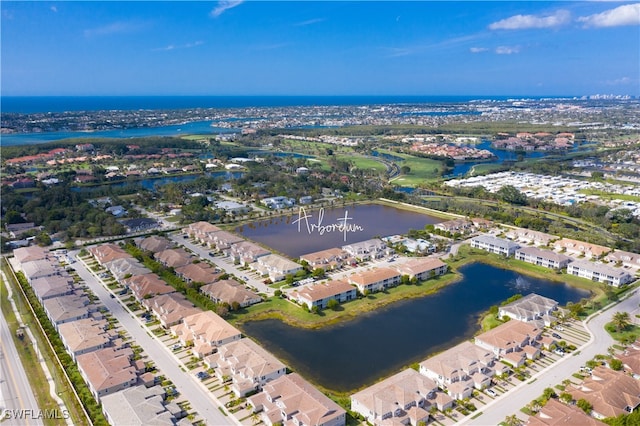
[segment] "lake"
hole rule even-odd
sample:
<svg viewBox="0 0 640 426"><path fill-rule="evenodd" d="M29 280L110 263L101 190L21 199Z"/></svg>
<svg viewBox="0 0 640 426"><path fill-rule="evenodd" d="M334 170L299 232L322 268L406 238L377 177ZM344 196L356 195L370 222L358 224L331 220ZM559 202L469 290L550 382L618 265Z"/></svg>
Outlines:
<svg viewBox="0 0 640 426"><path fill-rule="evenodd" d="M460 268L463 279L442 289L436 293L425 297L398 302L388 307L365 314L357 319L337 325L314 330L292 327L278 320L266 320L246 323L242 327L244 333L260 342L265 348L283 360L290 368L326 388L342 392L352 391L395 373L411 363L423 361L432 354L442 351L470 338L480 330L478 318L493 305L497 305L518 292L524 295L534 292L562 303L575 302L589 295L587 291L577 289L565 284L523 276L515 272L480 263L472 263Z"/></svg>
<svg viewBox="0 0 640 426"><path fill-rule="evenodd" d="M305 254L370 239L376 236L380 237L397 234L405 234L411 229L423 229L425 225L438 223L443 221L443 219L416 212L375 204L353 205L324 209L322 213L318 211L305 210L306 215L311 215L307 220L300 220L302 214L297 207L294 214L259 221L238 227L236 231L248 238L263 244L289 256L295 258ZM314 227L309 233L309 228L319 223L324 226L344 221L345 214L348 215L347 224L353 228L353 232L325 232L321 234L321 229Z"/></svg>

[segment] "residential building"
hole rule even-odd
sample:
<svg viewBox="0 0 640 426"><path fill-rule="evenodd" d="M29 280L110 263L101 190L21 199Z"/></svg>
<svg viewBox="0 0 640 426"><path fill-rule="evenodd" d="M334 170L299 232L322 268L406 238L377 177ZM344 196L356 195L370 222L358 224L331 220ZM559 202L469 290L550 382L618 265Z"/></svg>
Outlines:
<svg viewBox="0 0 640 426"><path fill-rule="evenodd" d="M376 426L387 425L409 425L416 426L422 422L428 422L430 409L438 387L435 382L412 369L407 369L352 395L351 396L351 410L363 416L368 423Z"/></svg>
<svg viewBox="0 0 640 426"><path fill-rule="evenodd" d="M466 341L439 354L427 359L419 364L419 373L434 381L440 386L447 389L453 384L460 382L464 383L466 388L473 389L473 387L480 389L488 387L495 372L493 368L496 357L492 351L473 344L470 342ZM462 399L470 395L465 395Z"/></svg>
<svg viewBox="0 0 640 426"><path fill-rule="evenodd" d="M128 348L117 350L113 348L106 348L80 355L76 359L79 372L85 380L91 392L99 403L102 397L136 385L137 380L137 371L132 363L133 351Z"/></svg>
<svg viewBox="0 0 640 426"><path fill-rule="evenodd" d="M554 235L548 234L538 231L522 228L518 228L514 229L511 229L505 234L506 238L519 242L523 244L532 244L536 246L547 246L553 241L560 238Z"/></svg>
<svg viewBox="0 0 640 426"><path fill-rule="evenodd" d="M43 301L43 307L49 319L56 329L60 324L85 318L88 318L90 314L96 310L95 305L91 305L89 298L83 294L71 294L63 296L47 299Z"/></svg>
<svg viewBox="0 0 640 426"><path fill-rule="evenodd" d="M342 267L345 260L349 259L349 255L345 250L338 248L332 248L299 256L301 261L306 261L312 269L320 268L324 270L333 270Z"/></svg>
<svg viewBox="0 0 640 426"><path fill-rule="evenodd" d="M232 233L225 231L220 231L209 235L207 241L211 247L215 247L217 250L224 251L229 250L232 245L240 242L245 241L244 238Z"/></svg>
<svg viewBox="0 0 640 426"><path fill-rule="evenodd" d="M128 276L139 275L151 273L151 271L140 263L139 261L132 257L126 257L128 258L123 258L104 263L104 265L112 274L117 280L121 280Z"/></svg>
<svg viewBox="0 0 640 426"><path fill-rule="evenodd" d="M548 250L544 250L534 247L521 247L515 251L515 259L536 265L552 269L564 269L572 259L565 255Z"/></svg>
<svg viewBox="0 0 640 426"><path fill-rule="evenodd" d="M148 251L155 253L165 250L172 247L172 242L166 238L154 235L142 239L139 243L139 247L143 250Z"/></svg>
<svg viewBox="0 0 640 426"><path fill-rule="evenodd" d="M63 276L67 275L65 270L49 259L43 259L22 263L21 268L29 284L40 278L50 278L58 276Z"/></svg>
<svg viewBox="0 0 640 426"><path fill-rule="evenodd" d="M123 285L131 290L133 294L138 301L163 294L167 294L175 292L175 289L162 280L154 273L148 273L148 274L132 276L122 281Z"/></svg>
<svg viewBox="0 0 640 426"><path fill-rule="evenodd" d="M640 350L633 347L628 347L624 352L616 356L622 363L625 371L633 376L634 378L639 379L640 377Z"/></svg>
<svg viewBox="0 0 640 426"><path fill-rule="evenodd" d="M108 262L118 259L132 257L132 256L116 244L110 243L92 247L87 250L95 257L99 264L103 265Z"/></svg>
<svg viewBox="0 0 640 426"><path fill-rule="evenodd" d="M66 350L75 361L77 356L107 347L111 341L111 337L106 331L107 323L103 320L95 320L91 318L86 318L66 323L60 324L58 330L61 340Z"/></svg>
<svg viewBox="0 0 640 426"><path fill-rule="evenodd" d="M175 268L175 274L187 282L192 283L196 282L204 284L208 284L217 281L223 274L208 264L201 262L186 265L181 267Z"/></svg>
<svg viewBox="0 0 640 426"><path fill-rule="evenodd" d="M289 298L307 306L310 311L315 305L320 309L326 308L329 300L335 300L341 303L357 298L357 289L347 282L338 280L339 281L329 281L304 287L298 290L293 291L289 296Z"/></svg>
<svg viewBox="0 0 640 426"><path fill-rule="evenodd" d="M236 304L240 307L246 307L262 301L261 297L255 293L247 289L241 284L234 280L221 280L214 283L208 284L200 288L201 292L206 295L214 301L218 303L226 303L232 307Z"/></svg>
<svg viewBox="0 0 640 426"><path fill-rule="evenodd" d="M567 274L574 275L594 281L605 283L615 287L619 287L625 284L632 282L634 278L630 273L623 269L610 266L603 264L582 260L570 263L567 268Z"/></svg>
<svg viewBox="0 0 640 426"><path fill-rule="evenodd" d="M205 242L206 238L212 234L221 230L222 229L207 222L202 221L200 222L193 223L183 229L185 233L198 240L201 242Z"/></svg>
<svg viewBox="0 0 640 426"><path fill-rule="evenodd" d="M471 247L484 250L493 253L509 257L513 255L520 245L513 242L485 234L471 238L470 243Z"/></svg>
<svg viewBox="0 0 640 426"><path fill-rule="evenodd" d="M234 261L238 261L242 265L254 262L260 257L265 256L272 253L270 251L252 242L246 241L241 241L234 244L229 248L229 256L233 258Z"/></svg>
<svg viewBox="0 0 640 426"><path fill-rule="evenodd" d="M533 416L529 417L526 426L559 426L564 425L568 426L572 425L587 426L605 426L605 424L588 415L577 406L564 404L554 398L550 398L547 402L544 407Z"/></svg>
<svg viewBox="0 0 640 426"><path fill-rule="evenodd" d="M289 424L313 426L344 426L346 422L346 411L315 388L296 373L288 374L284 375L264 385L262 392L248 398L248 401L254 412L260 412L262 421L268 426L276 424Z"/></svg>
<svg viewBox="0 0 640 426"><path fill-rule="evenodd" d="M448 269L448 266L438 258L413 258L404 263L395 265L395 269L402 275L406 275L413 279L414 277L421 281L426 280L432 277L442 275L446 273Z"/></svg>
<svg viewBox="0 0 640 426"><path fill-rule="evenodd" d="M506 316L519 321L527 322L542 319L551 315L554 311L558 309L558 302L552 299L544 297L534 293L530 294L503 306L499 306L498 316L501 318Z"/></svg>
<svg viewBox="0 0 640 426"><path fill-rule="evenodd" d="M503 357L505 355L512 352L520 352L523 347L527 345L531 345L537 342L542 334L542 330L532 323L528 323L519 321L509 321L489 331L483 333L475 337L475 344L481 347L492 351L495 355Z"/></svg>
<svg viewBox="0 0 640 426"><path fill-rule="evenodd" d="M598 419L610 417L615 417L622 414L628 414L632 412L640 406L640 381L633 378L625 373L612 370L602 366L598 366L593 371L591 377L585 378L581 384L567 386L566 391L571 394L574 400L584 399L592 405L592 416Z"/></svg>
<svg viewBox="0 0 640 426"><path fill-rule="evenodd" d="M31 246L27 247L19 248L13 251L14 259L20 264L33 261L39 260L43 260L49 258L50 254L48 249L38 246Z"/></svg>
<svg viewBox="0 0 640 426"><path fill-rule="evenodd" d="M215 203L215 208L224 210L227 214L232 215L241 215L246 213L251 210L251 208L243 204L232 201L219 201Z"/></svg>
<svg viewBox="0 0 640 426"><path fill-rule="evenodd" d="M381 258L393 252L393 249L388 248L386 243L379 238L372 239L343 246L342 247L350 256L361 261L365 261L367 260Z"/></svg>
<svg viewBox="0 0 640 426"><path fill-rule="evenodd" d="M589 259L599 259L611 250L611 248L607 247L566 238L562 238L561 240L554 242L554 249L557 251L564 251L571 256L583 256Z"/></svg>
<svg viewBox="0 0 640 426"><path fill-rule="evenodd" d="M204 311L183 318L182 323L176 325L171 328L172 333L177 336L183 345L187 346L187 344L193 345L193 353L202 358L214 352L218 347L241 338L241 332L212 311Z"/></svg>
<svg viewBox="0 0 640 426"><path fill-rule="evenodd" d="M435 224L434 227L436 229L453 234L457 233L464 234L473 230L474 226L472 222L466 219L454 219Z"/></svg>
<svg viewBox="0 0 640 426"><path fill-rule="evenodd" d="M178 268L190 264L193 260L192 255L182 248L176 249L167 249L160 252L155 253L154 257L158 262L167 267Z"/></svg>
<svg viewBox="0 0 640 426"><path fill-rule="evenodd" d="M362 293L367 292L374 292L381 291L389 287L395 286L399 284L401 279L400 273L393 269L387 268L376 268L374 269L351 275L347 278L349 283L357 286L358 290Z"/></svg>
<svg viewBox="0 0 640 426"><path fill-rule="evenodd" d="M192 315L202 311L197 308L180 293L170 293L157 296L150 299L143 299L142 304L154 314L164 328L168 328L181 322L184 317Z"/></svg>
<svg viewBox="0 0 640 426"><path fill-rule="evenodd" d="M172 426L178 424L178 419L183 417L187 414L174 402L167 402L165 398L166 394L163 388L159 386L146 387L144 386L136 386L108 395L103 396L101 399L102 411L110 425L145 426Z"/></svg>
<svg viewBox="0 0 640 426"><path fill-rule="evenodd" d="M47 277L41 277L31 281L31 286L36 296L41 303L45 300L50 298L62 296L70 294L74 291L74 287L73 278L65 272L58 275Z"/></svg>
<svg viewBox="0 0 640 426"><path fill-rule="evenodd" d="M232 381L231 387L237 397L242 397L249 393L260 389L268 382L286 374L286 366L270 353L249 338L243 338L219 347L217 353L207 356L204 361L209 368L214 368L218 378L223 381L225 377L230 377Z"/></svg>
<svg viewBox="0 0 640 426"><path fill-rule="evenodd" d="M269 254L258 258L256 262L249 266L264 275L268 275L270 279L274 282L282 280L289 274L294 274L302 269L301 265L277 254Z"/></svg>
<svg viewBox="0 0 640 426"><path fill-rule="evenodd" d="M619 250L615 250L604 257L604 260L615 265L616 266L620 265L621 266L629 268L633 268L635 270L640 269L640 254L623 251Z"/></svg>
<svg viewBox="0 0 640 426"><path fill-rule="evenodd" d="M128 219L120 220L120 222L126 229L128 233L135 232L139 232L155 228L159 226L159 224L156 220L149 218L135 218L133 219Z"/></svg>

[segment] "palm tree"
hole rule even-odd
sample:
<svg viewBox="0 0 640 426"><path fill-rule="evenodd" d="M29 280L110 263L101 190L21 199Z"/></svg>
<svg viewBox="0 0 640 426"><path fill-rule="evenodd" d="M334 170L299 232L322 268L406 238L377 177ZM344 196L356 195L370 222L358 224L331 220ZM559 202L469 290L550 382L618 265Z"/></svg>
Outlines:
<svg viewBox="0 0 640 426"><path fill-rule="evenodd" d="M630 316L628 312L618 312L613 315L612 322L618 332L626 328L630 325Z"/></svg>
<svg viewBox="0 0 640 426"><path fill-rule="evenodd" d="M507 416L504 421L503 424L506 426L519 426L523 424L523 423L514 413L513 415Z"/></svg>

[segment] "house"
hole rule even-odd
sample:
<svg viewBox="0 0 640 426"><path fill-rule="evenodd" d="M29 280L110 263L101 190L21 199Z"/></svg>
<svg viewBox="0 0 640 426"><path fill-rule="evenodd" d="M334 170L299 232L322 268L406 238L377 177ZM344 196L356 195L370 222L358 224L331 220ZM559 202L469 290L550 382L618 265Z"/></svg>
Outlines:
<svg viewBox="0 0 640 426"><path fill-rule="evenodd" d="M393 269L387 268L376 268L374 269L351 275L347 278L349 283L357 286L358 289L361 293L382 291L387 288L398 285L400 283L401 277L400 273Z"/></svg>
<svg viewBox="0 0 640 426"><path fill-rule="evenodd" d="M259 257L267 255L272 253L270 251L252 242L246 241L241 241L234 244L229 248L229 256L233 258L234 261L238 261L241 264L245 264L255 262Z"/></svg>
<svg viewBox="0 0 640 426"><path fill-rule="evenodd" d="M380 258L381 258L393 252L388 248L386 243L380 239L375 238L372 239L343 246L342 247L350 256L363 261Z"/></svg>
<svg viewBox="0 0 640 426"><path fill-rule="evenodd" d="M418 238L416 239L407 238L402 241L402 245L405 247L408 252L413 253L430 253L435 252L437 247L432 243L426 240Z"/></svg>
<svg viewBox="0 0 640 426"><path fill-rule="evenodd" d="M453 384L457 382L463 382L467 388L473 388L482 389L488 387L495 372L493 368L496 357L492 351L473 344L470 342L466 341L439 354L429 358L419 364L419 373L434 381L440 386L447 389ZM465 395L459 400L469 396L465 391Z"/></svg>
<svg viewBox="0 0 640 426"><path fill-rule="evenodd" d="M168 249L155 253L154 257L158 262L167 267L178 268L192 263L192 255L185 250L181 248L176 249Z"/></svg>
<svg viewBox="0 0 640 426"><path fill-rule="evenodd" d="M236 305L242 308L261 302L262 298L255 293L247 289L241 284L234 280L222 280L201 287L200 291L217 303L225 303L233 307Z"/></svg>
<svg viewBox="0 0 640 426"><path fill-rule="evenodd" d="M80 355L76 358L78 369L88 386L95 399L99 402L101 397L134 386L137 381L137 372L132 362L133 355L133 351L128 348L117 350L113 348L106 348Z"/></svg>
<svg viewBox="0 0 640 426"><path fill-rule="evenodd" d="M128 219L119 221L126 229L128 233L144 231L158 227L159 223L155 220L150 218L136 218L132 219Z"/></svg>
<svg viewBox="0 0 640 426"><path fill-rule="evenodd" d="M154 314L164 328L168 328L181 322L184 317L192 315L201 311L185 298L185 296L179 293L168 293L148 299L143 299L142 304Z"/></svg>
<svg viewBox="0 0 640 426"><path fill-rule="evenodd" d="M600 258L611 250L611 248L607 247L566 238L562 238L554 243L554 249L557 251L565 251L568 255L575 256L583 256L589 259L598 259Z"/></svg>
<svg viewBox="0 0 640 426"><path fill-rule="evenodd" d="M126 209L122 206L120 205L116 205L118 206L112 206L105 209L105 212L111 214L116 217L121 217L127 214L127 213Z"/></svg>
<svg viewBox="0 0 640 426"><path fill-rule="evenodd" d="M232 245L246 240L239 236L226 231L219 231L209 235L206 240L210 247L214 247L221 251L229 250Z"/></svg>
<svg viewBox="0 0 640 426"><path fill-rule="evenodd" d="M491 252L492 253L509 257L513 255L520 245L513 242L489 235L484 234L471 238L470 243L471 247Z"/></svg>
<svg viewBox="0 0 640 426"><path fill-rule="evenodd" d="M414 258L402 264L395 265L395 269L402 275L406 275L410 278L416 278L419 280L426 280L432 277L442 275L447 272L448 266L438 258Z"/></svg>
<svg viewBox="0 0 640 426"><path fill-rule="evenodd" d="M561 425L600 426L605 426L605 424L588 415L576 406L564 404L551 397L547 402L544 407L533 416L529 417L526 426L557 426Z"/></svg>
<svg viewBox="0 0 640 426"><path fill-rule="evenodd" d="M547 250L543 250L535 247L521 247L515 251L515 259L536 265L552 269L564 269L572 259L569 257L562 254Z"/></svg>
<svg viewBox="0 0 640 426"><path fill-rule="evenodd" d="M521 228L516 228L508 231L505 235L506 238L525 244L532 244L536 246L547 246L553 241L560 238L554 235L548 234L538 231Z"/></svg>
<svg viewBox="0 0 640 426"><path fill-rule="evenodd" d="M21 264L21 268L29 284L40 278L51 278L57 276L65 276L67 272L51 260L47 258L47 259L25 262Z"/></svg>
<svg viewBox="0 0 640 426"><path fill-rule="evenodd" d="M282 196L278 196L276 197L270 197L262 199L261 202L267 207L271 209L280 209L292 207L295 205L295 199Z"/></svg>
<svg viewBox="0 0 640 426"><path fill-rule="evenodd" d="M617 266L621 265L621 266L629 268L633 268L635 270L640 269L640 254L623 251L619 250L615 250L604 257L604 260Z"/></svg>
<svg viewBox="0 0 640 426"><path fill-rule="evenodd" d="M208 264L200 262L200 263L189 264L175 269L175 273L181 278L189 283L193 283L198 282L198 283L207 284L217 281L222 274Z"/></svg>
<svg viewBox="0 0 640 426"><path fill-rule="evenodd" d="M96 259L101 266L108 262L118 259L132 257L132 256L116 244L110 243L92 247L88 249L88 250Z"/></svg>
<svg viewBox="0 0 640 426"><path fill-rule="evenodd" d="M221 231L221 228L204 221L200 221L191 224L182 230L183 232L200 241L204 243L204 238L209 235L216 232Z"/></svg>
<svg viewBox="0 0 640 426"><path fill-rule="evenodd" d="M77 356L107 347L111 341L109 334L105 331L107 326L106 320L95 320L91 318L86 318L66 323L60 324L58 328L58 332L61 340L66 350L75 361Z"/></svg>
<svg viewBox="0 0 640 426"><path fill-rule="evenodd" d="M294 274L302 269L301 265L290 260L282 256L275 254L269 254L258 258L257 261L249 265L253 269L264 275L268 275L270 279L274 282L282 280L289 274Z"/></svg>
<svg viewBox="0 0 640 426"><path fill-rule="evenodd" d="M299 199L299 204L302 205L307 205L312 203L313 202L313 198L314 197L306 195L308 196L301 196Z"/></svg>
<svg viewBox="0 0 640 426"><path fill-rule="evenodd" d="M47 299L71 294L75 290L72 277L65 272L57 275L46 277L41 277L31 281L31 286L36 296L41 303Z"/></svg>
<svg viewBox="0 0 640 426"><path fill-rule="evenodd" d="M356 288L344 281L328 281L327 282L304 287L291 293L289 298L307 306L310 311L315 305L320 309L326 308L329 300L335 300L341 303L357 298Z"/></svg>
<svg viewBox="0 0 640 426"><path fill-rule="evenodd" d="M475 337L475 344L483 348L490 350L496 355L501 357L512 352L519 352L524 346L536 343L539 339L543 331L531 323L527 323L519 321L509 321L489 331L483 333Z"/></svg>
<svg viewBox="0 0 640 426"><path fill-rule="evenodd" d="M457 233L462 234L472 231L474 227L472 222L466 219L456 219L452 220L441 222L434 225L434 228L439 230L453 234Z"/></svg>
<svg viewBox="0 0 640 426"><path fill-rule="evenodd" d="M622 363L626 372L633 375L633 377L637 379L640 378L640 349L636 349L633 347L629 347L623 353L616 356Z"/></svg>
<svg viewBox="0 0 640 426"><path fill-rule="evenodd" d="M147 274L151 272L149 269L142 265L139 261L131 257L113 260L113 261L104 263L104 265L113 275L117 280L121 280L128 276Z"/></svg>
<svg viewBox="0 0 640 426"><path fill-rule="evenodd" d="M422 422L428 422L429 416L429 410L438 388L435 382L412 369L407 369L352 395L351 396L351 410L363 416L369 424L377 425L409 425L416 426Z"/></svg>
<svg viewBox="0 0 640 426"><path fill-rule="evenodd" d="M221 381L228 376L232 381L231 387L237 397L242 397L249 393L260 389L267 383L278 378L286 373L286 366L275 357L252 340L246 337L219 347L217 353L207 356L204 361L209 368L214 368L217 376Z"/></svg>
<svg viewBox="0 0 640 426"><path fill-rule="evenodd" d="M633 378L625 373L612 370L602 366L598 366L593 371L591 377L584 379L582 383L568 386L566 391L571 394L574 400L584 399L592 405L592 414L595 418L600 419L631 413L640 406L640 381Z"/></svg>
<svg viewBox="0 0 640 426"><path fill-rule="evenodd" d="M232 201L220 201L215 203L215 208L223 210L229 215L241 215L250 212L251 208L243 204Z"/></svg>
<svg viewBox="0 0 640 426"><path fill-rule="evenodd" d="M344 426L346 422L346 411L315 388L296 373L291 374L284 375L264 385L262 392L252 396L247 399L254 412L259 412L262 421L269 426L276 424L290 424L314 426Z"/></svg>
<svg viewBox="0 0 640 426"><path fill-rule="evenodd" d="M160 252L172 247L172 242L166 238L154 235L147 237L140 241L139 246L142 250L149 251L153 253Z"/></svg>
<svg viewBox="0 0 640 426"><path fill-rule="evenodd" d="M530 294L503 306L499 306L498 316L501 318L506 316L519 321L527 322L541 319L546 316L548 316L558 308L558 302L552 299L544 297L534 293Z"/></svg>
<svg viewBox="0 0 640 426"><path fill-rule="evenodd" d="M594 281L605 283L614 287L618 287L631 282L635 279L630 273L623 269L584 260L581 260L570 263L567 267L567 274L574 275Z"/></svg>
<svg viewBox="0 0 640 426"><path fill-rule="evenodd" d="M344 250L339 248L331 248L324 250L299 256L301 261L306 261L312 269L320 268L326 270L331 270L342 267L343 263L350 255Z"/></svg>
<svg viewBox="0 0 640 426"><path fill-rule="evenodd" d="M42 305L49 319L56 329L60 324L90 317L90 313L96 311L96 306L91 304L91 302L87 296L83 294L80 295L74 294L67 295L44 300Z"/></svg>
<svg viewBox="0 0 640 426"><path fill-rule="evenodd" d="M11 238L20 238L22 235L30 233L32 231L40 231L41 227L36 225L32 222L27 222L25 223L6 224L5 226L8 233Z"/></svg>
<svg viewBox="0 0 640 426"><path fill-rule="evenodd" d="M140 275L134 275L122 281L123 285L131 290L136 299L140 301L159 295L173 293L175 289L162 280L155 274L150 273Z"/></svg>
<svg viewBox="0 0 640 426"><path fill-rule="evenodd" d="M180 341L184 346L193 345L193 353L201 358L214 352L218 347L241 338L241 332L212 311L204 311L183 318L182 323L175 325L171 328L172 334L176 335Z"/></svg>
<svg viewBox="0 0 640 426"><path fill-rule="evenodd" d="M31 246L15 249L13 252L14 258L20 265L24 263L39 260L43 260L49 258L50 255L48 249L38 246Z"/></svg>
<svg viewBox="0 0 640 426"><path fill-rule="evenodd" d="M165 397L166 395L165 391L162 387L158 386L147 387L143 386L135 386L112 394L103 396L101 399L102 411L110 425L146 426L150 425L157 426L172 426L178 424L178 419L187 415L175 402L168 402Z"/></svg>

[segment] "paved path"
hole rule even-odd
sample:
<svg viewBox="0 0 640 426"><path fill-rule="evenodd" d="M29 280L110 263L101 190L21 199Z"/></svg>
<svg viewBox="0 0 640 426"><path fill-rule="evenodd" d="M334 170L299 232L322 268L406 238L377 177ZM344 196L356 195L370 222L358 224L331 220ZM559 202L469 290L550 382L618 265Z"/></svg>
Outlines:
<svg viewBox="0 0 640 426"><path fill-rule="evenodd" d="M220 404L207 389L189 373L181 371L181 364L168 348L147 330L140 321L127 311L119 302L117 298L110 298L112 293L102 285L81 260L73 265L79 275L93 292L118 321L120 325L128 332L134 342L139 345L167 378L172 381L176 388L184 398L188 400L193 408L206 424L218 426L239 424L235 418L223 415L218 408ZM71 256L76 257L77 252L71 252Z"/></svg>
<svg viewBox="0 0 640 426"><path fill-rule="evenodd" d="M482 407L482 416L472 419L477 413L463 419L458 423L466 425L497 425L510 415L515 414L522 418L526 417L520 410L533 400L541 396L545 388L561 384L563 380L569 378L597 354L607 354L607 349L615 342L603 327L609 322L615 313L623 311L629 312L638 307L640 300L640 290L636 289L624 300L605 311L595 315L584 321L585 328L591 333L591 339L571 355L566 356L533 376L527 381L522 383L502 396Z"/></svg>

